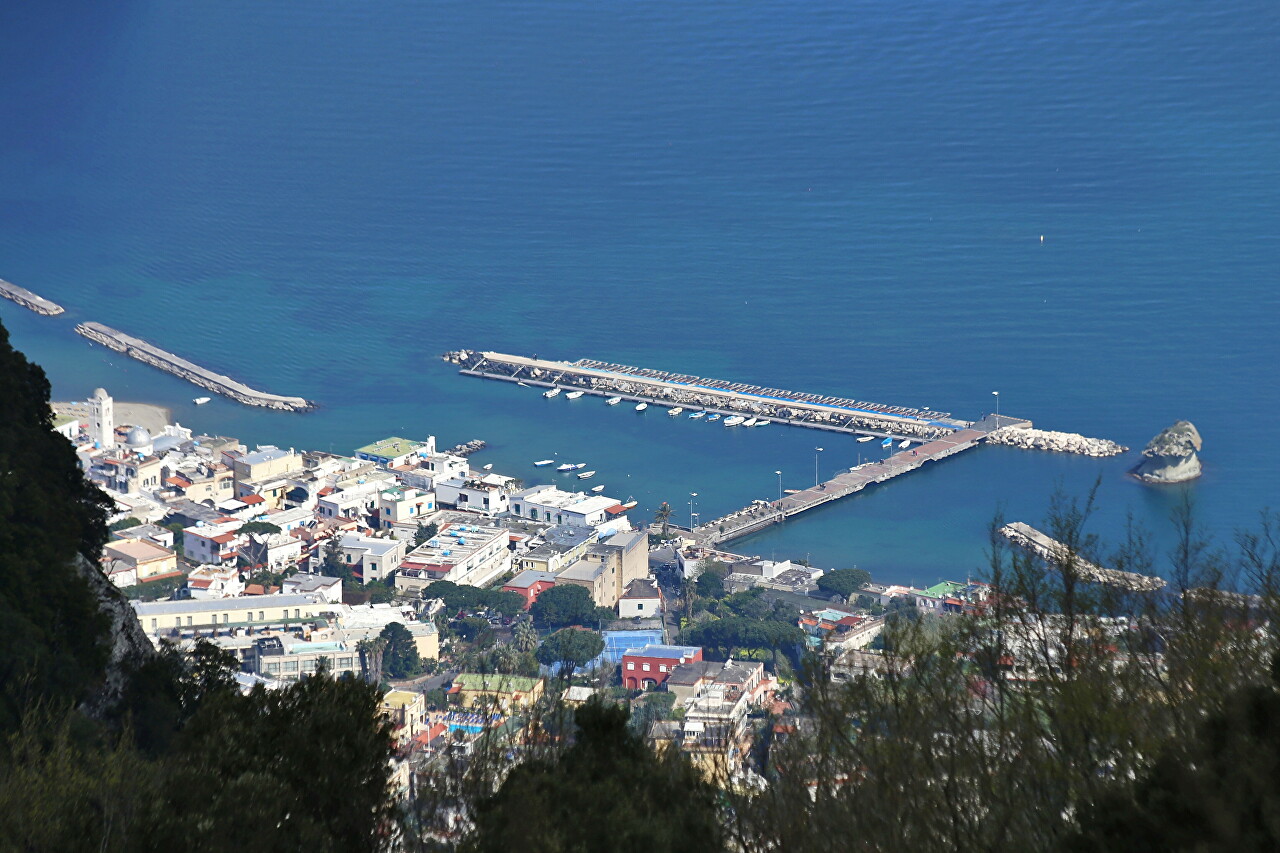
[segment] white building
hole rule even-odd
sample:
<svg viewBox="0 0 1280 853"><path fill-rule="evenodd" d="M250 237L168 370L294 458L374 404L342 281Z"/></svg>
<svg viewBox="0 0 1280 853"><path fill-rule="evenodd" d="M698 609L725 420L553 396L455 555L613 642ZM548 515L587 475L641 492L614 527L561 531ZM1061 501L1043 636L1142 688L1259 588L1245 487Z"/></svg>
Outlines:
<svg viewBox="0 0 1280 853"><path fill-rule="evenodd" d="M342 518L361 519L371 514L377 504L378 490L382 482L358 484L319 498L317 502L317 511L320 516L326 519Z"/></svg>
<svg viewBox="0 0 1280 853"><path fill-rule="evenodd" d="M364 583L383 580L399 567L406 554L408 543L402 539L369 537L357 534L343 534L341 540L341 546L345 562L353 568L361 577Z"/></svg>
<svg viewBox="0 0 1280 853"><path fill-rule="evenodd" d="M662 598L658 587L651 581L647 579L638 579L632 581L618 601L619 618L646 618L658 615L661 611Z"/></svg>
<svg viewBox="0 0 1280 853"><path fill-rule="evenodd" d="M245 587L238 570L233 567L205 565L192 571L187 578L186 593L187 598L204 600L221 599L243 595Z"/></svg>
<svg viewBox="0 0 1280 853"><path fill-rule="evenodd" d="M342 592L342 582L341 578L299 573L286 578L281 583L281 593L286 595L293 594L309 594L319 596L323 601L333 604L341 604Z"/></svg>
<svg viewBox="0 0 1280 853"><path fill-rule="evenodd" d="M445 580L460 584L483 586L511 569L510 533L503 528L449 523L443 526L434 537L408 554L400 564L395 581L398 590L417 593L434 581Z"/></svg>
<svg viewBox="0 0 1280 853"><path fill-rule="evenodd" d="M252 627L257 628L314 622L333 610L334 606L313 595L260 595L210 600L192 600L145 602L131 602L145 632L152 636L238 627Z"/></svg>
<svg viewBox="0 0 1280 853"><path fill-rule="evenodd" d="M188 560L206 564L234 564L242 546L247 538L237 532L244 523L240 520L233 519L217 524L200 524L183 529L184 554Z"/></svg>
<svg viewBox="0 0 1280 853"><path fill-rule="evenodd" d="M398 437L390 437L357 449L354 456L358 459L373 462L381 467L392 468L404 465L417 458L435 453L435 436L429 436L425 442L420 442Z"/></svg>
<svg viewBox="0 0 1280 853"><path fill-rule="evenodd" d="M491 517L508 512L510 508L510 500L509 489L515 478L490 473L482 475L478 472L472 472L464 478L457 478L437 482L435 494L439 502L464 510Z"/></svg>
<svg viewBox="0 0 1280 853"><path fill-rule="evenodd" d="M583 493L566 492L553 485L541 485L524 489L511 496L510 510L513 515L535 521L593 527L598 527L615 519L622 513L619 502L614 498L603 496L589 496Z"/></svg>
<svg viewBox="0 0 1280 853"><path fill-rule="evenodd" d="M96 446L106 449L114 448L115 442L114 405L113 400L104 389L99 387L93 393L92 398L88 402L90 411L89 424L89 436Z"/></svg>
<svg viewBox="0 0 1280 853"><path fill-rule="evenodd" d="M385 488L378 492L376 510L376 527L383 529L389 529L398 524L415 526L423 518L435 513L435 495L431 492L409 487L397 487Z"/></svg>

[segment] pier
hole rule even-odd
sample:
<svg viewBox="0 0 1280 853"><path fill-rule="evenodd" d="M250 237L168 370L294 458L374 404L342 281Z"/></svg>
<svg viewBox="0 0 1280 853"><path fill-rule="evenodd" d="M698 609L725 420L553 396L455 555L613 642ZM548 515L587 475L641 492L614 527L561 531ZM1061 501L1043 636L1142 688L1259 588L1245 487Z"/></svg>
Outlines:
<svg viewBox="0 0 1280 853"><path fill-rule="evenodd" d="M46 316L54 316L64 313L63 307L24 288L7 281L0 279L0 295L38 314Z"/></svg>
<svg viewBox="0 0 1280 853"><path fill-rule="evenodd" d="M1131 591L1149 592L1158 590L1166 586L1166 581L1161 578L1096 566L1077 555L1071 554L1065 545L1024 522L1013 522L1000 528L1000 533L1014 544L1027 550L1044 560L1049 567L1055 568L1069 561L1078 575L1088 581L1115 586Z"/></svg>
<svg viewBox="0 0 1280 853"><path fill-rule="evenodd" d="M277 395L259 391L225 376L202 367L142 340L96 322L86 322L76 326L76 332L89 339L150 365L175 375L206 389L247 405L287 411L308 411L315 408L315 404L303 398Z"/></svg>
<svg viewBox="0 0 1280 853"><path fill-rule="evenodd" d="M571 363L498 353L462 350L445 354L443 359L459 366L463 375L505 381L543 388L556 387L603 397L619 396L624 400L755 418L759 420L834 432L925 441L941 439L973 426L968 422L951 418L949 413L771 388L582 359ZM1001 426L1030 426L1029 422L1002 416Z"/></svg>

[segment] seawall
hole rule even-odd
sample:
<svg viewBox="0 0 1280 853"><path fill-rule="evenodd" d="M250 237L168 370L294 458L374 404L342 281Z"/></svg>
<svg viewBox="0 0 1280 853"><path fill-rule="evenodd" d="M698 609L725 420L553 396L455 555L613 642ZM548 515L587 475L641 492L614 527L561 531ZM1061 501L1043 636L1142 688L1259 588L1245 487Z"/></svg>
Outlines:
<svg viewBox="0 0 1280 853"><path fill-rule="evenodd" d="M1027 428L1004 427L990 434L987 439L989 443L1017 447L1024 449L1069 453L1094 457L1107 457L1124 453L1128 448L1107 439L1091 438L1076 434Z"/></svg>
<svg viewBox="0 0 1280 853"><path fill-rule="evenodd" d="M38 314L49 316L54 316L64 313L63 307L28 290L12 283L0 279L0 295Z"/></svg>
<svg viewBox="0 0 1280 853"><path fill-rule="evenodd" d="M286 411L310 411L317 406L304 398L271 394L254 389L228 377L209 370L142 340L96 322L86 322L76 326L76 332L87 338L140 361L175 375L206 389L247 405Z"/></svg>

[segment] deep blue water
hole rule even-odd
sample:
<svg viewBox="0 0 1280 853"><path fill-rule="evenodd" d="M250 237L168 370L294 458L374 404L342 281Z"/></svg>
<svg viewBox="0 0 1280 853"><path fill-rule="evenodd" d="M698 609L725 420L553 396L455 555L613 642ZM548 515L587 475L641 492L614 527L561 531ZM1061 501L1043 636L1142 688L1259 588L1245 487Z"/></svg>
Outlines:
<svg viewBox="0 0 1280 853"><path fill-rule="evenodd" d="M435 356L458 347L600 359L980 415L1000 389L1002 412L1136 446L1178 417L1195 421L1205 438L1206 477L1189 487L1207 528L1222 539L1276 502L1277 344L1280 212L1280 10L1272 3L845 3L324 2L310 4L192 0L186 3L5 3L0 21L0 275L68 306L67 317L48 320L0 303L16 344L46 366L59 398L82 398L100 383L118 397L173 404L183 423L247 440L347 450L388 433L491 441L485 461L533 481L532 460L557 453L590 462L611 494L688 509L690 491L704 517L777 492L776 468L790 487L811 481L815 444L826 474L868 446L800 430L743 431L605 407L596 399L546 401L531 390L461 378ZM738 550L867 568L883 579L926 581L978 571L992 514L1040 521L1054 488L1080 494L1101 477L1098 532L1115 535L1127 514L1160 531L1180 490L1151 490L1123 478L1132 457L1096 461L985 447L746 541ZM193 386L89 345L71 330L82 319L105 321L268 390L319 399L324 409L307 417L259 412L218 399L196 411Z"/></svg>

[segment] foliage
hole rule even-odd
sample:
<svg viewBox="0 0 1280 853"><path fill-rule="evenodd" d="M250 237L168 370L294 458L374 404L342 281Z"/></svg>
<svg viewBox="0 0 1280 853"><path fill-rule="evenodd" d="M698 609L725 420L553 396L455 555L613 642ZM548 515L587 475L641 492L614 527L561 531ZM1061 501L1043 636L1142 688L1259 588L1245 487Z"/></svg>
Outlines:
<svg viewBox="0 0 1280 853"><path fill-rule="evenodd" d="M538 660L532 651L521 651L509 643L484 648L471 649L460 656L456 663L457 668L464 671L485 674L493 673L536 677L540 672Z"/></svg>
<svg viewBox="0 0 1280 853"><path fill-rule="evenodd" d="M414 546L417 547L422 545L433 537L438 533L439 527L434 521L425 525L419 520L414 535Z"/></svg>
<svg viewBox="0 0 1280 853"><path fill-rule="evenodd" d="M276 534L282 532L281 528L274 524L263 521L252 521L242 525L237 532L246 535L253 534Z"/></svg>
<svg viewBox="0 0 1280 853"><path fill-rule="evenodd" d="M669 538L669 528L672 515L672 509L667 501L663 501L658 509L655 513L655 520L661 527L661 531L660 538L664 540Z"/></svg>
<svg viewBox="0 0 1280 853"><path fill-rule="evenodd" d="M346 562L341 543L341 533L334 532L322 547L322 558L320 568L320 574L329 577L337 577L346 581L354 578L353 567Z"/></svg>
<svg viewBox="0 0 1280 853"><path fill-rule="evenodd" d="M681 632L682 641L709 649L721 659L731 657L738 650L746 651L793 652L803 641L803 632L795 625L769 620L753 619L737 615L709 621Z"/></svg>
<svg viewBox="0 0 1280 853"><path fill-rule="evenodd" d="M187 575L183 574L178 576L168 577L136 584L119 590L128 600L146 601L169 600L175 591L185 588L187 580Z"/></svg>
<svg viewBox="0 0 1280 853"><path fill-rule="evenodd" d="M396 621L385 625L379 636L387 642L382 661L382 673L388 678L401 679L415 677L423 672L423 665L413 637L405 626Z"/></svg>
<svg viewBox="0 0 1280 853"><path fill-rule="evenodd" d="M647 749L641 739L627 730L627 711L591 701L575 713L577 735L574 744L557 755L529 760L513 769L497 791L476 804L475 831L461 846L467 853L519 850L537 853L572 850L584 853L672 853L676 851L715 851L723 847L714 789L700 778L678 751L672 750L660 756Z"/></svg>
<svg viewBox="0 0 1280 853"><path fill-rule="evenodd" d="M462 610L473 611L487 608L507 616L513 616L523 611L525 598L518 593L496 589L488 589L441 580L431 583L422 592L422 599L442 599L446 609L455 612Z"/></svg>
<svg viewBox="0 0 1280 853"><path fill-rule="evenodd" d="M535 650L539 643L538 633L532 622L532 618L522 618L513 626L513 644L520 652L531 652Z"/></svg>
<svg viewBox="0 0 1280 853"><path fill-rule="evenodd" d="M114 532L128 529L139 526L143 524L141 520L135 517L130 516L111 523L109 526L109 531Z"/></svg>
<svg viewBox="0 0 1280 853"><path fill-rule="evenodd" d="M698 595L708 599L718 600L726 595L724 580L730 572L728 566L722 562L710 559L705 559L698 563L699 573L695 582L695 588Z"/></svg>
<svg viewBox="0 0 1280 853"><path fill-rule="evenodd" d="M723 602L725 608L734 614L752 619L761 620L772 617L774 612L774 606L764 599L762 588L754 588L728 596Z"/></svg>
<svg viewBox="0 0 1280 853"><path fill-rule="evenodd" d="M819 590L830 596L838 595L848 601L872 580L870 573L865 570L856 568L827 571L817 579L817 586Z"/></svg>
<svg viewBox="0 0 1280 853"><path fill-rule="evenodd" d="M589 624L595 624L598 618L597 609L588 591L583 587L571 584L553 586L543 591L531 607L530 613L535 621L554 627Z"/></svg>
<svg viewBox="0 0 1280 853"><path fill-rule="evenodd" d="M536 655L538 661L548 667L559 666L561 678L567 678L579 667L583 666L600 655L604 649L604 641L602 635L597 632L575 628L564 628L548 636L538 648Z"/></svg>

